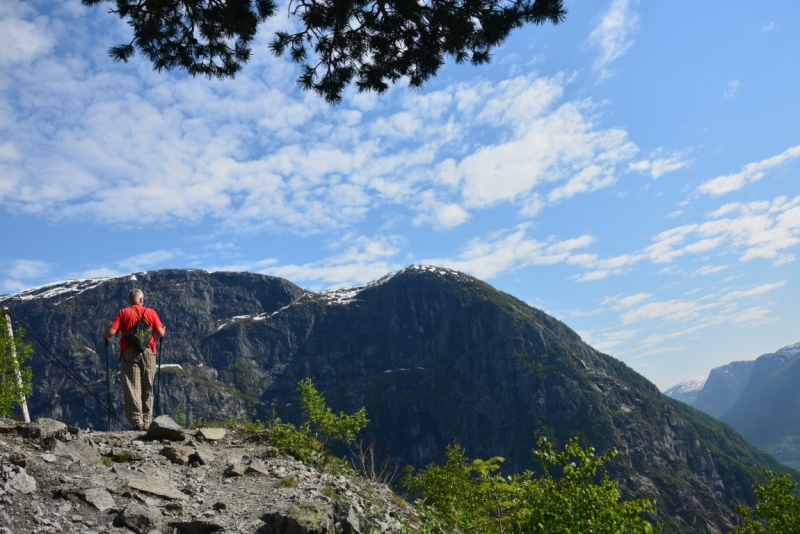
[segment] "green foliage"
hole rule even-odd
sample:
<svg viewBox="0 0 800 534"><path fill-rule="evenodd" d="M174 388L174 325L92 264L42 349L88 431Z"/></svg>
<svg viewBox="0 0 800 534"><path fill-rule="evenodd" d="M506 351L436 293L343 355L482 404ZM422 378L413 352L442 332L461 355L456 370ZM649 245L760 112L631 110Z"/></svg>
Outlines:
<svg viewBox="0 0 800 534"><path fill-rule="evenodd" d="M769 533L782 534L800 534L800 498L791 495L792 490L798 486L787 474L779 476L774 472L765 469L764 473L768 480L766 484L755 483L755 493L757 501L752 509L742 505L737 507L737 511L742 514L744 521L744 526L736 526L735 534L765 534Z"/></svg>
<svg viewBox="0 0 800 534"><path fill-rule="evenodd" d="M531 471L506 477L497 473L503 460L499 457L469 462L462 448L457 445L447 447L445 466L432 465L417 474L408 467L401 482L409 491L419 494L418 508L424 520L421 530L423 534L488 533L563 534L584 532L596 534L651 533L654 528L640 515L656 510L650 500L620 502L621 494L616 481L609 480L604 470L598 481L598 470L617 455L613 449L598 458L592 448L583 449L574 437L562 451L557 451L543 438L533 452L544 464L544 475L536 479ZM561 471L558 480L551 475L551 470Z"/></svg>
<svg viewBox="0 0 800 534"><path fill-rule="evenodd" d="M354 441L359 431L364 428L369 422L365 408L363 407L353 415L346 415L343 411L337 415L332 412L331 408L327 407L324 397L316 390L311 379L307 378L298 383L297 389L301 396L301 405L306 416L310 419L317 435L322 434L328 439L338 440L349 446Z"/></svg>
<svg viewBox="0 0 800 534"><path fill-rule="evenodd" d="M113 461L120 463L128 463L132 461L132 457L129 451L123 449L113 454Z"/></svg>
<svg viewBox="0 0 800 534"><path fill-rule="evenodd" d="M183 426L185 422L185 419L181 408L179 404L176 404L173 409L174 419L177 424Z"/></svg>
<svg viewBox="0 0 800 534"><path fill-rule="evenodd" d="M359 91L385 92L392 83L407 77L410 87L419 87L438 72L448 55L460 64L465 61L478 65L489 62L492 50L501 45L513 30L526 24L560 23L566 15L562 0L434 0L423 2L406 0L300 0L289 5L289 14L298 22L289 25L295 32L277 32L269 47L275 55L285 55L303 67L298 83L303 89L312 90L330 103L338 103L346 86L354 81ZM147 57L157 71L181 68L193 76L200 74L212 78L232 78L251 57L251 45L260 24L277 13L277 4L272 0L161 0L155 4L133 0L82 0L85 6L98 5L105 1L114 3L116 8L110 10L133 27L133 39L128 43L113 47L108 51L113 60L127 62L137 50Z"/></svg>
<svg viewBox="0 0 800 534"><path fill-rule="evenodd" d="M354 441L357 433L368 424L367 414L364 407L351 416L341 412L337 415L327 406L324 397L316 390L311 379L307 378L298 383L297 389L301 397L301 405L308 420L298 427L291 423L284 423L278 417L269 422L267 429L270 434L270 442L280 450L308 464L320 466L328 462L324 444L329 440L336 440L348 445Z"/></svg>
<svg viewBox="0 0 800 534"><path fill-rule="evenodd" d="M32 371L30 367L22 365L31 357L34 347L23 342L24 330L18 328L12 339L8 332L8 325L4 313L0 312L0 416L7 417L12 415L14 405L21 405L23 401L32 395ZM19 370L22 384L20 385L17 378L17 370ZM16 351L16 359L14 355Z"/></svg>

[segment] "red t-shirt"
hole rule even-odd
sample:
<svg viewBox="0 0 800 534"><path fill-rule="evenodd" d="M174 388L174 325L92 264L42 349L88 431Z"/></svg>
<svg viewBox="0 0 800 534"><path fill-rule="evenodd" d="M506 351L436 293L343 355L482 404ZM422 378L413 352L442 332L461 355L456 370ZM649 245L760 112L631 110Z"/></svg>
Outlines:
<svg viewBox="0 0 800 534"><path fill-rule="evenodd" d="M116 314L109 327L119 331L122 334L120 342L120 352L122 352L130 346L130 343L124 338L124 334L134 326L138 322L140 317L143 317L146 323L154 330L164 326L157 314L153 309L138 305L122 309ZM155 354L156 348L155 334L150 339L149 346L150 350ZM134 311L138 312L139 317Z"/></svg>

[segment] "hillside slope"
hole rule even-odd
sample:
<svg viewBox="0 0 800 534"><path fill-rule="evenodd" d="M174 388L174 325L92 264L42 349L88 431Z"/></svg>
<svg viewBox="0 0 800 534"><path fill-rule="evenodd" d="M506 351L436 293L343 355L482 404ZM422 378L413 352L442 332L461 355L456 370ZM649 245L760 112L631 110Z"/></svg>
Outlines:
<svg viewBox="0 0 800 534"><path fill-rule="evenodd" d="M666 532L728 532L734 521L733 507L740 501L752 502L752 484L760 475L760 465L781 469L775 460L751 446L732 428L661 394L654 385L617 360L593 349L563 323L479 280L454 271L430 267L411 267L360 288L318 293L305 292L285 280L249 274L160 271L94 282L68 292L63 284L2 299L74 367L99 395L105 393L102 347L98 336L133 285L138 285L169 327L164 361L182 366L164 370L162 412L177 409L188 419L269 418L299 419L294 388L301 378L311 375L336 411L367 407L371 421L366 435L399 462L419 467L443 459L445 446L457 439L472 457L504 456L507 472L534 467L530 451L540 434L562 443L574 435L602 450L615 446L621 453L611 468L629 496L655 496ZM36 391L31 403L32 412L102 429L106 415L38 353L35 361ZM118 410L122 405L117 384L114 403Z"/></svg>
<svg viewBox="0 0 800 534"><path fill-rule="evenodd" d="M762 356L756 360L750 380L742 392L738 400L720 419L736 427L752 443L769 452L783 462L793 466L800 466L800 342L781 349L775 353Z"/></svg>

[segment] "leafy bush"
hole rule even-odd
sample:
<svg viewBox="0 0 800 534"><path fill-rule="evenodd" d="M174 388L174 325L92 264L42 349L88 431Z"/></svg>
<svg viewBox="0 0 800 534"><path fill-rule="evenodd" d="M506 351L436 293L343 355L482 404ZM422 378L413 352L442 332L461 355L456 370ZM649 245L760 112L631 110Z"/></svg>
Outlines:
<svg viewBox="0 0 800 534"><path fill-rule="evenodd" d="M341 412L337 415L327 406L324 398L315 388L310 378L305 378L298 383L297 390L300 394L302 408L308 420L301 424L299 428L292 424L275 418L266 425L270 435L270 442L283 452L311 465L321 465L327 462L328 457L324 445L330 440L336 440L348 445L354 441L359 431L368 424L367 413L364 407L351 416Z"/></svg>
<svg viewBox="0 0 800 534"><path fill-rule="evenodd" d="M617 456L612 449L601 457L595 456L593 448L582 449L574 437L562 451L556 451L551 444L542 438L533 452L544 464L543 476L536 479L531 471L506 477L496 473L504 459L499 457L469 462L462 447L456 445L448 447L446 453L447 461L444 466L431 465L418 474L408 467L401 482L410 492L419 494L418 508L424 520L421 530L422 534L491 533L561 534L584 532L596 534L651 533L654 527L640 515L656 511L651 500L620 501L621 495L617 482L609 480L604 470L599 482L594 481L603 464ZM560 476L557 480L551 474L551 469L560 470Z"/></svg>
<svg viewBox="0 0 800 534"><path fill-rule="evenodd" d="M792 490L798 486L788 474L780 476L773 472L764 469L764 473L768 480L766 484L755 483L755 493L757 501L752 509L741 505L737 507L737 511L742 514L744 521L744 526L736 526L736 534L766 534L770 533L783 534L800 534L800 499L791 494Z"/></svg>
<svg viewBox="0 0 800 534"><path fill-rule="evenodd" d="M14 405L21 405L23 401L31 396L32 392L31 382L32 378L32 369L22 364L29 359L33 352L33 346L23 343L24 331L20 328L12 338L8 333L8 324L4 313L0 309L0 416L7 417L12 415ZM17 377L17 369L21 380L21 385Z"/></svg>

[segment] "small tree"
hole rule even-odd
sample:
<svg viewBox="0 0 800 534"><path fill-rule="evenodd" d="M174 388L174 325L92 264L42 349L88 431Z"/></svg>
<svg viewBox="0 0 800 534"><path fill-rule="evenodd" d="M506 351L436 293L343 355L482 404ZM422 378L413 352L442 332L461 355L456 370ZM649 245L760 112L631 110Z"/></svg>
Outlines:
<svg viewBox="0 0 800 534"><path fill-rule="evenodd" d="M9 334L6 316L0 308L0 416L7 417L12 415L14 405L21 405L24 399L29 398L32 392L32 371L30 367L21 365L29 359L33 352L32 345L23 343L24 331L19 329L12 338Z"/></svg>
<svg viewBox="0 0 800 534"><path fill-rule="evenodd" d="M300 394L303 411L308 419L298 427L291 423L284 423L278 417L269 423L270 442L284 452L306 463L317 465L324 463L327 459L325 444L330 440L337 440L349 446L355 439L357 435L369 422L364 406L354 414L350 415L341 412L337 415L327 406L324 398L315 388L310 377L298 382L297 390Z"/></svg>
<svg viewBox="0 0 800 534"><path fill-rule="evenodd" d="M740 534L800 534L800 499L791 494L792 490L798 486L788 474L781 476L765 469L764 473L768 480L766 484L755 483L755 494L757 501L753 508L741 505L737 507L737 511L742 514L744 521L744 526L737 526L735 533Z"/></svg>
<svg viewBox="0 0 800 534"><path fill-rule="evenodd" d="M468 462L462 448L456 445L447 448L445 466L431 465L417 475L408 467L402 481L403 486L420 495L419 508L425 522L421 530L423 534L454 534L459 533L496 534L564 534L582 532L597 534L652 533L654 527L640 515L656 511L651 500L620 501L621 494L616 481L609 480L604 470L599 482L595 482L598 469L617 455L612 449L601 457L595 456L593 448L582 449L574 437L562 451L555 451L551 443L541 438L533 453L544 463L544 474L536 479L531 471L506 477L496 473L504 459L499 457ZM560 479L550 475L550 468L560 469Z"/></svg>

